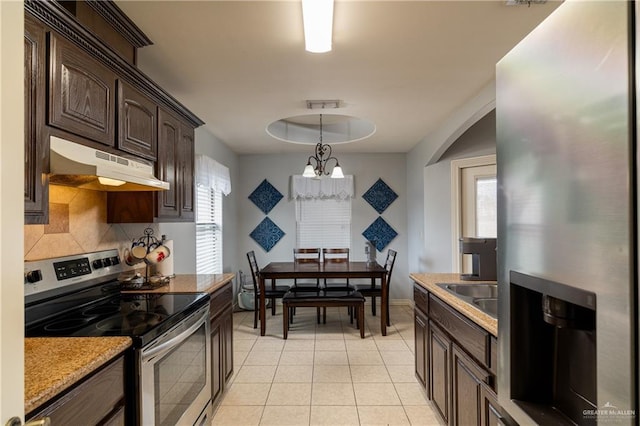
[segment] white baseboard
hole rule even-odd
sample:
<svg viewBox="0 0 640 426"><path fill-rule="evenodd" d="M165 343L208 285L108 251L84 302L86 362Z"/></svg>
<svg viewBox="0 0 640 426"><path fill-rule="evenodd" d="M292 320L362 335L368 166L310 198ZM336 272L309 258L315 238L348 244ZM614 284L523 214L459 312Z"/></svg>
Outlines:
<svg viewBox="0 0 640 426"><path fill-rule="evenodd" d="M398 306L408 306L412 308L414 307L414 301L409 299L393 299L389 301L389 305Z"/></svg>

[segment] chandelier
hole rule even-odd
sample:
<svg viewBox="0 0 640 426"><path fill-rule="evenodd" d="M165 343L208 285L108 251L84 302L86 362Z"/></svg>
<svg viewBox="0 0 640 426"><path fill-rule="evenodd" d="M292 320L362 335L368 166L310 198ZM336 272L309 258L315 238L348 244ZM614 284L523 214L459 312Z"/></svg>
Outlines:
<svg viewBox="0 0 640 426"><path fill-rule="evenodd" d="M320 133L319 142L316 146L314 155L309 156L307 164L302 175L308 178L314 178L318 179L326 175L329 175L329 171L327 170L327 166L330 161L335 161L335 165L331 173L331 178L344 178L344 174L337 158L332 155L332 147L328 144L323 144L323 115L319 113L320 121Z"/></svg>

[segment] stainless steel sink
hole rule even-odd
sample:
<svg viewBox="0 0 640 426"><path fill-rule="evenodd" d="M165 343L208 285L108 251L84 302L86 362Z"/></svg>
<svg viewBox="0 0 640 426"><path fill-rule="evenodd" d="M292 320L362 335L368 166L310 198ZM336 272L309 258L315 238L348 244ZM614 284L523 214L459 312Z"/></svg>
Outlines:
<svg viewBox="0 0 640 426"><path fill-rule="evenodd" d="M479 307L482 311L495 318L497 318L498 314L498 302L497 298L474 298L472 303Z"/></svg>
<svg viewBox="0 0 640 426"><path fill-rule="evenodd" d="M458 295L475 298L497 298L498 293L497 284L489 284L479 283L477 284L445 284L444 288Z"/></svg>
<svg viewBox="0 0 640 426"><path fill-rule="evenodd" d="M460 284L454 283L442 283L437 285L462 300L473 305L488 315L494 318L498 318L498 306L497 301L498 291L497 284L479 283Z"/></svg>

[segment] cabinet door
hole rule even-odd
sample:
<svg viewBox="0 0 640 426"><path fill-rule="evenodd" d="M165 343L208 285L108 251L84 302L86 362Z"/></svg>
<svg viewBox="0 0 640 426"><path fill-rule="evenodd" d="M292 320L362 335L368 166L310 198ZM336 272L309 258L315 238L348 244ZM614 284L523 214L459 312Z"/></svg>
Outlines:
<svg viewBox="0 0 640 426"><path fill-rule="evenodd" d="M156 214L158 218L164 218L175 219L179 218L180 214L179 186L178 173L179 166L178 161L178 153L180 142L180 128L181 124L180 120L162 109L158 109L158 148L157 169L158 179L169 182L170 188L165 191L159 191L157 195L157 209Z"/></svg>
<svg viewBox="0 0 640 426"><path fill-rule="evenodd" d="M122 419L119 412L125 405L125 388L124 357L122 355L110 364L58 396L44 407L36 412L29 413L25 416L27 421L49 417L52 425L92 425L103 424L107 421L122 425Z"/></svg>
<svg viewBox="0 0 640 426"><path fill-rule="evenodd" d="M481 426L504 426L510 423L508 419L503 416L497 399L497 395L490 389L486 386L481 386Z"/></svg>
<svg viewBox="0 0 640 426"><path fill-rule="evenodd" d="M222 315L222 327L224 335L223 345L224 347L224 377L225 383L228 381L233 373L234 368L233 361L233 315L232 308L230 308Z"/></svg>
<svg viewBox="0 0 640 426"><path fill-rule="evenodd" d="M181 140L179 148L179 169L180 209L180 218L184 221L195 221L194 200L194 128L182 123L180 136Z"/></svg>
<svg viewBox="0 0 640 426"><path fill-rule="evenodd" d="M224 381L223 360L224 355L222 351L223 339L222 323L219 319L212 322L211 324L212 366L211 370L212 378L212 401L214 406L222 393Z"/></svg>
<svg viewBox="0 0 640 426"><path fill-rule="evenodd" d="M118 131L117 148L121 150L147 159L155 161L157 156L157 107L155 103L128 84L118 79Z"/></svg>
<svg viewBox="0 0 640 426"><path fill-rule="evenodd" d="M52 33L50 51L51 58L50 71L49 112L49 124L53 126L106 145L114 146L115 89L115 75L99 62L91 58L79 48L62 38Z"/></svg>
<svg viewBox="0 0 640 426"><path fill-rule="evenodd" d="M108 419L105 419L103 424L100 426L125 426L126 422L125 411L125 406L121 407L111 415L110 415Z"/></svg>
<svg viewBox="0 0 640 426"><path fill-rule="evenodd" d="M426 365L427 367L427 338L428 334L427 325L427 318L420 310L416 309L414 317L415 341L415 370L416 376L422 385L427 388L427 393L429 390L427 384Z"/></svg>
<svg viewBox="0 0 640 426"><path fill-rule="evenodd" d="M28 15L25 15L24 42L25 97L24 104L25 112L24 127L24 154L25 158L24 179L24 210L25 224L41 224L48 223L48 184L47 169L49 154L48 140L45 136L44 127L46 74L45 73L46 37L45 28Z"/></svg>
<svg viewBox="0 0 640 426"><path fill-rule="evenodd" d="M481 413L480 406L481 390L482 384L488 382L490 374L481 367L461 350L457 345L453 344L452 351L452 424L463 426L480 426Z"/></svg>
<svg viewBox="0 0 640 426"><path fill-rule="evenodd" d="M445 422L449 423L450 387L450 370L451 340L430 320L428 330L428 342L429 352L428 363L429 367L428 372L429 394L434 405Z"/></svg>

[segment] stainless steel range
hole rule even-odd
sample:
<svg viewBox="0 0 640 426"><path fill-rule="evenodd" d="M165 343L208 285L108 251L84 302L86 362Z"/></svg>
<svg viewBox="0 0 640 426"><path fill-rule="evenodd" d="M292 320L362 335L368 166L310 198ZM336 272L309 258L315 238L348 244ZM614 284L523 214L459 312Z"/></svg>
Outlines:
<svg viewBox="0 0 640 426"><path fill-rule="evenodd" d="M116 277L124 271L116 249L85 254L25 263L25 320L27 337L78 336L130 336L133 342L132 349L125 354L127 387L127 423L133 425L200 425L210 423L211 375L211 354L209 320L209 296L205 294L179 293L166 294L156 293L124 293Z"/></svg>

